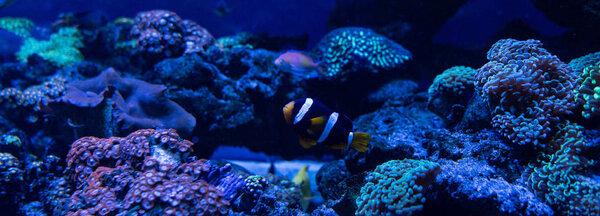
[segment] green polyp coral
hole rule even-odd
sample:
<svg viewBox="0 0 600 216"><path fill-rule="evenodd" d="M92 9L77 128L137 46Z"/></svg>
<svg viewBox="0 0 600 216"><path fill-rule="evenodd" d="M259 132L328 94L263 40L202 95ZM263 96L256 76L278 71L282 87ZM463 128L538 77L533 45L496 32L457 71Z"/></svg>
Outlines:
<svg viewBox="0 0 600 216"><path fill-rule="evenodd" d="M568 122L557 126L561 128L552 140L550 144L556 149L555 153L546 156L541 162L541 166L531 169L527 182L531 189L536 193L555 209L563 215L600 215L600 185L596 182L581 174L584 167L593 166L595 162L581 156L586 147L582 126Z"/></svg>
<svg viewBox="0 0 600 216"><path fill-rule="evenodd" d="M388 70L399 66L411 58L411 53L400 45L389 39L376 33L372 30L364 28L353 27L335 29L329 33L320 41L315 50L315 54L324 68L324 75L327 77L338 77L344 75L350 68L359 67L367 68L374 72L381 70Z"/></svg>
<svg viewBox="0 0 600 216"><path fill-rule="evenodd" d="M580 80L581 84L576 91L577 98L583 106L582 116L588 119L594 116L598 116L600 113L600 61L596 63L586 67L582 70L580 76Z"/></svg>
<svg viewBox="0 0 600 216"><path fill-rule="evenodd" d="M71 27L61 28L58 32L51 35L49 40L38 40L34 38L27 38L24 43L16 54L18 61L27 62L27 58L32 55L37 54L42 58L60 67L64 67L83 60L83 56L78 49L83 47L83 44L81 40L82 36L77 29Z"/></svg>
<svg viewBox="0 0 600 216"><path fill-rule="evenodd" d="M375 170L366 178L366 183L361 189L361 195L356 199L357 208L356 215L364 216L385 215L411 215L416 212L421 210L425 201L424 190L435 178L437 174L441 171L439 164L426 160L421 160L406 159L402 160L392 160L377 166Z"/></svg>
<svg viewBox="0 0 600 216"><path fill-rule="evenodd" d="M442 72L441 74L437 75L432 84L428 90L428 109L447 120L450 121L456 120L456 118L460 118L460 116L452 116L460 114L461 116L463 112L457 111L458 105L464 108L469 100L468 93L474 91L475 73L476 75L477 70L466 66L454 66Z"/></svg>
<svg viewBox="0 0 600 216"><path fill-rule="evenodd" d="M26 38L31 36L31 32L34 28L34 24L31 20L24 18L2 17L4 18L0 18L0 29L3 29L21 37L22 37Z"/></svg>

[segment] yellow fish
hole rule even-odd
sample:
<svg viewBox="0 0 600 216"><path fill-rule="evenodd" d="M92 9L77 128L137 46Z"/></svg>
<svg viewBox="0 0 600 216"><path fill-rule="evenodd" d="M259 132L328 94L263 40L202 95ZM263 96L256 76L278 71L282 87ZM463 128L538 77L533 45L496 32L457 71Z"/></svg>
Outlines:
<svg viewBox="0 0 600 216"><path fill-rule="evenodd" d="M310 181L308 171L308 165L298 171L297 175L294 177L292 181L296 184L300 186L302 194L302 199L301 203L303 211L307 210L309 205L312 198L311 190L310 185Z"/></svg>

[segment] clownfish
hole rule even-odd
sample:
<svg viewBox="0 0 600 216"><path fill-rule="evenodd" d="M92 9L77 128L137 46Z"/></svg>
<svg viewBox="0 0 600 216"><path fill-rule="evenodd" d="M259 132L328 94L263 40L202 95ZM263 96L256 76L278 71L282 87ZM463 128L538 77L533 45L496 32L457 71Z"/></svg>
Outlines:
<svg viewBox="0 0 600 216"><path fill-rule="evenodd" d="M341 150L341 149L352 148L360 152L366 152L371 135L367 133L357 132L353 132L353 125L351 120L344 115L333 111L320 102L310 98L305 98L292 101L285 105L283 109L283 113L286 123L295 129L299 136L299 144L306 149L318 144L321 144L329 148Z"/></svg>
<svg viewBox="0 0 600 216"><path fill-rule="evenodd" d="M309 57L301 52L295 51L287 51L274 60L274 64L280 69L285 72L298 76L306 78L314 78L320 76L322 73L322 68Z"/></svg>

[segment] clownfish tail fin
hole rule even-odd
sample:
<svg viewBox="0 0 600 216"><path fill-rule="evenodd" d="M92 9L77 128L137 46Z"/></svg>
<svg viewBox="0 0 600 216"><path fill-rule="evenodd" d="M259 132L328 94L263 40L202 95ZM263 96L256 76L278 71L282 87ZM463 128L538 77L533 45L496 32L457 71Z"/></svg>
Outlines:
<svg viewBox="0 0 600 216"><path fill-rule="evenodd" d="M370 134L361 132L353 132L351 133L352 137L350 141L349 139L350 143L349 146L354 149L360 152L364 152L368 150L367 149L371 136Z"/></svg>

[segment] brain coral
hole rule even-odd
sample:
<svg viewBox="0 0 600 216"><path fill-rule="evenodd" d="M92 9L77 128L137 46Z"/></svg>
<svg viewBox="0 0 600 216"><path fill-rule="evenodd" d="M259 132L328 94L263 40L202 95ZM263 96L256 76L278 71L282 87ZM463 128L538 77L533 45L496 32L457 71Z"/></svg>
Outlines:
<svg viewBox="0 0 600 216"><path fill-rule="evenodd" d="M475 76L475 84L476 88L488 105L493 115L492 125L499 130L501 134L519 145L532 145L536 147L544 147L543 141L547 140L552 131L551 127L552 123L558 121L561 115L570 114L576 103L574 91L577 80L577 76L568 65L562 62L556 57L543 48L541 42L536 40L519 41L512 39L505 39L497 41L488 52L488 62L478 70Z"/></svg>
<svg viewBox="0 0 600 216"><path fill-rule="evenodd" d="M412 57L411 53L400 45L389 39L376 33L372 30L358 27L349 27L345 28L339 28L332 31L322 38L314 51L317 59L321 60L321 65L324 66L324 75L327 77L339 77L350 71L361 67L370 69L375 72L382 70L388 70L399 66Z"/></svg>
<svg viewBox="0 0 600 216"><path fill-rule="evenodd" d="M366 183L361 189L361 195L357 198L356 203L358 207L356 214L361 216L384 215L412 215L414 212L422 209L425 198L423 194L424 189L430 184L441 170L439 164L425 160L403 159L405 160L394 160L386 162L378 166L366 179Z"/></svg>
<svg viewBox="0 0 600 216"><path fill-rule="evenodd" d="M476 70L466 66L454 66L437 75L432 84L428 90L429 97L428 98L428 108L433 112L443 117L448 120L456 118L460 116L450 116L450 114L457 113L453 109L458 105L465 106L469 98L467 94L474 89L475 76Z"/></svg>
<svg viewBox="0 0 600 216"><path fill-rule="evenodd" d="M568 122L557 126L561 128L549 143L559 150L541 162L541 166L532 169L529 173L527 182L531 189L535 192L556 210L564 215L600 215L600 181L581 175L582 168L588 166L593 163L582 156L586 146L582 127L576 124L572 124Z"/></svg>

